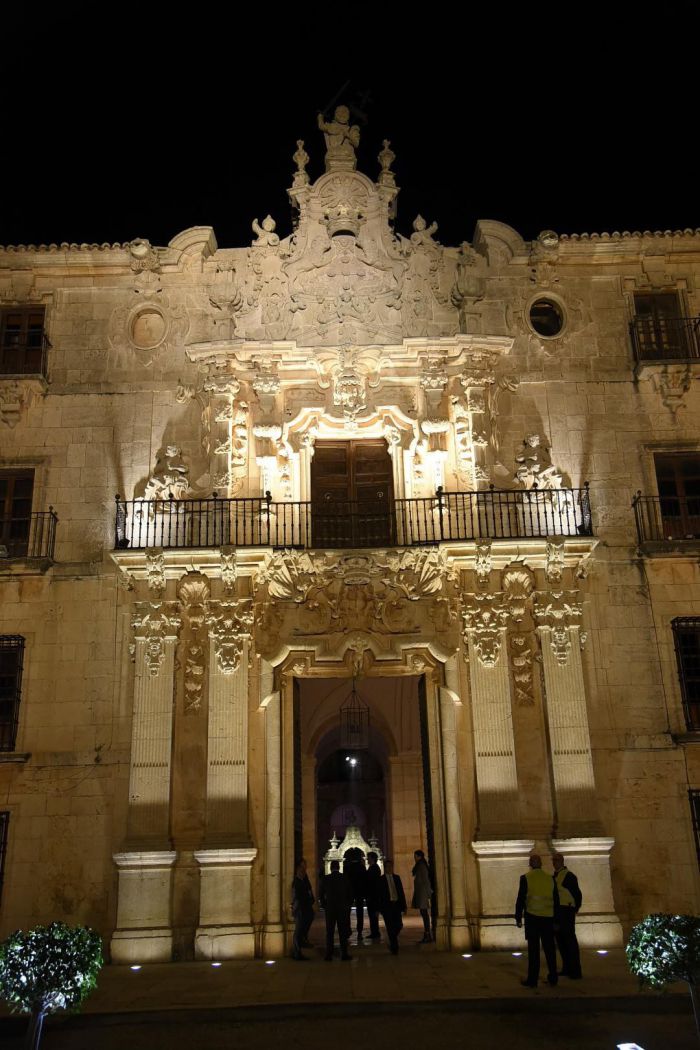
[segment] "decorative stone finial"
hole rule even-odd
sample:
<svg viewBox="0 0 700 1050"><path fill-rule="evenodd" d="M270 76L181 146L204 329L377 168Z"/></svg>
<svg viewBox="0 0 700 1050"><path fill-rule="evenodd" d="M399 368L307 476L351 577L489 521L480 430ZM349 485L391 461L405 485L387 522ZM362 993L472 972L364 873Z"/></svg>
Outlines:
<svg viewBox="0 0 700 1050"><path fill-rule="evenodd" d="M395 180L394 173L390 170L392 164L395 159L395 153L390 149L390 140L383 140L383 148L378 155L378 159L381 169L378 181L380 185L395 185Z"/></svg>
<svg viewBox="0 0 700 1050"><path fill-rule="evenodd" d="M309 184L309 179L306 168L310 158L304 147L304 140L297 140L297 149L292 158L297 166L297 169L294 175L293 188L299 188Z"/></svg>
<svg viewBox="0 0 700 1050"><path fill-rule="evenodd" d="M333 120L329 122L325 121L323 114L318 113L318 125L320 130L324 132L326 146L325 167L327 172L338 170L355 170L356 166L355 149L359 146L360 136L360 130L358 126L349 124L350 115L347 106L338 106L335 111Z"/></svg>

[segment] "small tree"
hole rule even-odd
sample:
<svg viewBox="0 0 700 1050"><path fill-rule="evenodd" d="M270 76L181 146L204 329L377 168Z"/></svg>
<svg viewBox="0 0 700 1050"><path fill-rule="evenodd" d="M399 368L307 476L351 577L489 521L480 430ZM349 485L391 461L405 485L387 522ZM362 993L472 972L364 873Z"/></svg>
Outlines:
<svg viewBox="0 0 700 1050"><path fill-rule="evenodd" d="M0 994L10 1005L13 1012L29 1013L31 1017L25 1045L28 1050L38 1050L45 1016L59 1009L77 1009L96 984L99 970L102 964L102 946L100 936L94 931L83 926L71 927L59 922L55 922L46 927L40 926L28 932L17 931L0 944Z"/></svg>
<svg viewBox="0 0 700 1050"><path fill-rule="evenodd" d="M658 988L677 981L686 981L689 986L697 1030L700 1038L700 999L698 986L700 981L700 917L689 915L651 914L633 928L626 950L627 961L631 971L639 977L642 983Z"/></svg>

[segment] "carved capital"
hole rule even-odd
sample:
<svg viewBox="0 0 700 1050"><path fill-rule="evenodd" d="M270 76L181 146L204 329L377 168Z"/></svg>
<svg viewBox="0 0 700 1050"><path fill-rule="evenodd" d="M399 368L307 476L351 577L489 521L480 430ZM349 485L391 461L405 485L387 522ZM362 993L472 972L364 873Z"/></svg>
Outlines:
<svg viewBox="0 0 700 1050"><path fill-rule="evenodd" d="M577 591L559 591L555 592L535 592L534 616L541 632L549 634L551 647L557 662L563 665L567 663L572 646L571 629L580 625L583 610Z"/></svg>
<svg viewBox="0 0 700 1050"><path fill-rule="evenodd" d="M470 637L481 662L485 667L494 667L498 661L503 641L503 630L507 626L509 615L508 609L504 604L502 593L486 594L467 594L463 596L463 608L462 612L464 623L463 635L466 646Z"/></svg>
<svg viewBox="0 0 700 1050"><path fill-rule="evenodd" d="M166 641L176 639L181 623L178 607L176 602L154 603L137 603L134 608L134 617L132 621L135 641L145 641L144 661L150 675L154 677L158 675L165 658Z"/></svg>
<svg viewBox="0 0 700 1050"><path fill-rule="evenodd" d="M253 615L250 601L241 599L236 601L209 602L207 620L209 635L214 641L214 650L219 671L224 674L232 674L239 668L245 639L250 637L253 621Z"/></svg>

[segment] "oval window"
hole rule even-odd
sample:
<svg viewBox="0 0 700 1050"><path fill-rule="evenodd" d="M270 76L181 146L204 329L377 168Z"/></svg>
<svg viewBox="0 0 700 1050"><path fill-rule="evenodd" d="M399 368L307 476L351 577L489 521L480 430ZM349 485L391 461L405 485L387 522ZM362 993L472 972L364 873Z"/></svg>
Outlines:
<svg viewBox="0 0 700 1050"><path fill-rule="evenodd" d="M554 300L547 298L541 298L534 301L531 306L529 312L530 323L535 332L542 337L551 338L558 336L562 332L564 325L564 315L562 307Z"/></svg>

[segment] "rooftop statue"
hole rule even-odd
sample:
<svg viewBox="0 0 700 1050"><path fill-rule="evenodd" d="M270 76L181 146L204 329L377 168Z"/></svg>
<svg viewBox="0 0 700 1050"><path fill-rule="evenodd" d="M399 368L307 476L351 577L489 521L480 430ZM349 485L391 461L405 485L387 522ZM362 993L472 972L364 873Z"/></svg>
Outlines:
<svg viewBox="0 0 700 1050"><path fill-rule="evenodd" d="M325 121L323 114L318 114L318 128L323 131L326 145L325 167L327 172L335 170L355 170L356 166L355 149L359 146L360 136L360 130L358 126L349 124L350 115L347 106L338 106L335 111L333 120L329 122Z"/></svg>

